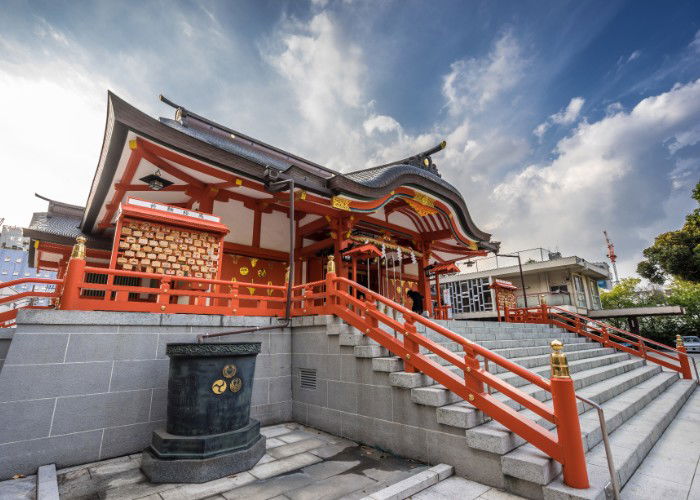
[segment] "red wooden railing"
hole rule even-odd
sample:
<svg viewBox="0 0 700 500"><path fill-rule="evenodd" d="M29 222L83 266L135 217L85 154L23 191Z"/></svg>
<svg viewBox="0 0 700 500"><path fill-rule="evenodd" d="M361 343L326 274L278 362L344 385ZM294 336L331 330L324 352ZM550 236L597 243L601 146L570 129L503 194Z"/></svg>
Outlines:
<svg viewBox="0 0 700 500"><path fill-rule="evenodd" d="M335 314L403 360L407 372L420 371L529 442L563 465L564 483L576 488L585 488L589 486L573 382L570 377L555 373L547 380L475 343L346 278L338 277L330 268L325 280L294 286L292 297L292 315ZM84 259L74 258L69 263L65 280L41 280L62 286L60 301L61 309L203 314L283 316L285 300L285 286L244 283L127 271L86 266ZM552 407L514 387L488 371L489 363L497 364L552 394ZM492 388L556 426L556 433L520 413L492 395ZM462 357L417 332L416 323L460 345L466 355ZM433 353L459 369L459 375L428 357L426 353ZM58 296L58 291L44 294L35 296ZM393 334L381 328L380 323L393 330Z"/></svg>
<svg viewBox="0 0 700 500"><path fill-rule="evenodd" d="M56 289L51 292L41 292L32 290L4 296L0 297L0 305L10 304L14 308L0 312L0 328L7 328L13 326L19 309L27 308L36 309L50 308L53 306L40 306L32 305L31 300L27 304L20 304L28 299L39 298L56 298L60 296L60 285L64 282L61 280L42 278L24 278L0 283L0 289L6 288L29 283L35 284L56 285Z"/></svg>
<svg viewBox="0 0 700 500"><path fill-rule="evenodd" d="M585 488L589 486L573 383L570 377L553 377L547 380L479 345L474 343L382 296L347 279L335 276L334 272L328 272L325 282L325 293L313 295L325 299L325 313L338 316L390 351L404 360L405 369L410 372L420 371L470 403L475 407L523 438L563 465L564 483L576 488ZM485 366L487 362L497 364L552 394L552 408L505 382L501 378L489 373ZM556 433L523 415L492 395L487 386L500 392L556 426ZM417 332L417 322L453 342L460 344L466 354L462 357ZM456 374L421 352L421 347L460 369L461 375ZM380 327L380 323L389 327L395 335ZM390 313L380 311L378 302ZM477 357L482 357L485 361L483 366ZM319 282L305 286L318 287ZM401 315L403 323L394 318ZM357 294L365 295L361 300Z"/></svg>
<svg viewBox="0 0 700 500"><path fill-rule="evenodd" d="M672 348L663 344L603 322L590 318L556 306L543 305L529 308L506 309L504 313L505 321L510 322L548 324L563 328L569 331L596 341L604 345L639 357L680 373L684 379L692 379L689 359L684 347Z"/></svg>
<svg viewBox="0 0 700 500"><path fill-rule="evenodd" d="M179 277L167 275L83 266L79 273L68 273L61 302L61 309L167 313L212 314L243 316L275 316L284 314L285 294L286 286L246 283L190 277Z"/></svg>

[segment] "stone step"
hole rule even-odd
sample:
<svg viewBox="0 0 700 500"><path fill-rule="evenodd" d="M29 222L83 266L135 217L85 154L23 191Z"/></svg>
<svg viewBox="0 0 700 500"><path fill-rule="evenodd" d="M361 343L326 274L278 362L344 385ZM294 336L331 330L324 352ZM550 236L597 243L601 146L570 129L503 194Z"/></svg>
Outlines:
<svg viewBox="0 0 700 500"><path fill-rule="evenodd" d="M696 388L697 383L692 380L678 380L667 390L655 399L609 436L615 465L621 487L627 482ZM591 487L587 490L578 490L565 486L560 475L542 489L546 498L568 498L573 499L606 498L611 496L611 487L604 445L600 443L587 453L586 457Z"/></svg>
<svg viewBox="0 0 700 500"><path fill-rule="evenodd" d="M643 359L631 359L582 371L573 377L576 390L581 388L639 367L645 363ZM449 391L440 385L433 385L411 389L411 400L416 403L425 405L439 407L462 400L456 395L450 392L450 396L439 394L443 392L448 393ZM549 392L533 384L519 386L519 390L541 401L547 401L550 396ZM512 400L500 392L493 392L494 397L504 402L517 411L523 409L522 405Z"/></svg>
<svg viewBox="0 0 700 500"><path fill-rule="evenodd" d="M532 356L537 355L550 355L552 351L550 344L545 345L525 347L512 347L508 348L492 349L492 352L506 358L511 359L518 357ZM601 344L594 342L582 342L572 343L564 342L564 352L569 353L576 350L589 349L595 349L600 348Z"/></svg>
<svg viewBox="0 0 700 500"><path fill-rule="evenodd" d="M620 395L601 405L605 412L605 418L608 431L611 435L617 429L623 427L628 420L641 411L653 400L679 380L677 374L666 372L662 372L652 379ZM548 457L531 445L527 444L507 454L502 457L502 466L504 474L541 485L545 485L552 481L561 471L561 465ZM581 417L581 427L584 451L588 451L592 449L602 441L602 435L596 410L591 409Z"/></svg>
<svg viewBox="0 0 700 500"><path fill-rule="evenodd" d="M535 347L513 348L493 350L493 352L512 361L517 362L518 357L529 357L540 356L548 359L551 352L551 348L549 344ZM374 358L372 366L374 371L385 372L389 373L403 370L403 362L400 357L392 356L384 358ZM579 351L602 349L598 343L582 342L578 342L573 344L564 343L564 350L570 356ZM489 370L493 373L505 372L505 368L490 362ZM426 354L431 359L435 360L443 365L449 363L436 354ZM452 351L459 356L463 356L465 352L459 351ZM455 348L462 347L455 344Z"/></svg>
<svg viewBox="0 0 700 500"><path fill-rule="evenodd" d="M437 409L436 414L438 423L466 429L471 429L486 422L490 422L488 432L491 443L483 444L489 448L483 448L475 443L473 447L481 449L487 449L495 453L499 450L505 453L524 443L524 440L496 422L492 422L490 418L468 403L460 402L453 405L447 405ZM599 403L607 400L644 381L660 372L660 368L656 366L641 366L641 367L594 384L579 390L578 394ZM530 411L522 409L521 413L544 426L548 422ZM584 412L584 404L579 402L579 412ZM479 436L481 441L487 440L485 436Z"/></svg>
<svg viewBox="0 0 700 500"><path fill-rule="evenodd" d="M648 402L645 398L654 397L673 383L675 374L667 372L662 373L659 367L644 366L638 369L590 386L577 392L580 396L590 399L607 409L606 404L610 403L610 410L605 413L609 431L622 423L624 414L617 410L635 411ZM466 430L467 441L470 447L497 454L504 455L524 444L526 440L509 431L506 427L495 421L490 421L486 424ZM592 446L601 439L597 412L583 402L579 402L578 411L581 416L582 438ZM549 429L553 429L554 425L529 410L522 410L520 414Z"/></svg>
<svg viewBox="0 0 700 500"><path fill-rule="evenodd" d="M630 354L615 352L611 354L574 360L569 359L569 370L572 375L583 371L624 361L630 359ZM497 375L502 380L512 386L516 387L520 387L529 383L528 381L517 374L510 372L505 372ZM548 378L551 370L548 358L544 364L534 367L529 368L529 371L542 377Z"/></svg>
<svg viewBox="0 0 700 500"><path fill-rule="evenodd" d="M543 338L556 339L560 340L577 337L577 334L570 332L554 332L552 331L538 332L515 330L508 330L498 331L494 331L479 333L455 331L457 332L452 332L464 338L477 342L492 340L522 340ZM428 330L420 333L429 339L437 342L441 342L447 338L438 332Z"/></svg>
<svg viewBox="0 0 700 500"><path fill-rule="evenodd" d="M575 389L578 390L591 385L644 366L644 360L638 358L634 358L625 361L610 365L594 368L577 373L573 376ZM541 401L547 401L550 397L550 393L533 384L529 384L518 388L520 390ZM495 397L503 401L516 410L524 409L521 404L511 400L501 393L496 393Z"/></svg>
<svg viewBox="0 0 700 500"><path fill-rule="evenodd" d="M596 347L593 343L594 348L566 351L566 346L564 347L568 360L572 361L607 355L610 355L616 352L613 348ZM509 360L519 365L529 369L546 365L549 366L549 360L551 351L551 347L547 353L530 356L508 358ZM494 363L489 363L489 371L494 374L502 373L508 371L507 369Z"/></svg>
<svg viewBox="0 0 700 500"><path fill-rule="evenodd" d="M569 355L570 369L572 373L628 359L629 355L622 353L615 353L614 349L603 349L574 351ZM436 381L423 373L411 373L403 371L396 371L390 374L390 382L392 386L409 389L434 385ZM515 387L526 385L527 381L515 374L506 371L506 369L494 363L490 363L489 370L499 369L499 377ZM550 369L548 356L539 356L541 365L530 369L534 372L547 377ZM448 361L435 354L427 355L427 357L441 364L448 370L456 374L462 373L458 367L449 365ZM464 352L454 353L463 358Z"/></svg>

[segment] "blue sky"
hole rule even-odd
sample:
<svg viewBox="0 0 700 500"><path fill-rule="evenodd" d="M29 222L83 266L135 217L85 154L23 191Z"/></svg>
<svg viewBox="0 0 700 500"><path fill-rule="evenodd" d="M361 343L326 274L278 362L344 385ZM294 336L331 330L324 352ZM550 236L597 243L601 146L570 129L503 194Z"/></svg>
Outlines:
<svg viewBox="0 0 700 500"><path fill-rule="evenodd" d="M403 157L447 139L448 150L434 158L444 177L461 190L477 224L494 234L506 251L541 246L599 261L605 257L601 230L608 229L616 244L623 274L631 273L643 250L657 233L679 227L691 206L690 190L700 177L700 4L696 1L653 2L635 1L503 1L316 1L182 2L3 2L0 31L0 165L6 173L0 215L10 223L27 225L33 211L42 209L33 192L80 205L85 201L102 140L107 88L154 116L173 113L156 99L159 94L241 131L344 172Z"/></svg>

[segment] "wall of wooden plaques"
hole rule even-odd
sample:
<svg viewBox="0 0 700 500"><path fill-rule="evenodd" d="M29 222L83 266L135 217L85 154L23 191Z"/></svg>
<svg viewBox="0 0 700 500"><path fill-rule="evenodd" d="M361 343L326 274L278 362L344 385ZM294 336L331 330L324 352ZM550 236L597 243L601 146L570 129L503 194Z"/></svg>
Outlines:
<svg viewBox="0 0 700 500"><path fill-rule="evenodd" d="M118 269L179 276L187 276L210 279L216 279L219 271L219 259L221 248L220 238L214 234L150 222L134 220L124 220L118 237L116 265Z"/></svg>

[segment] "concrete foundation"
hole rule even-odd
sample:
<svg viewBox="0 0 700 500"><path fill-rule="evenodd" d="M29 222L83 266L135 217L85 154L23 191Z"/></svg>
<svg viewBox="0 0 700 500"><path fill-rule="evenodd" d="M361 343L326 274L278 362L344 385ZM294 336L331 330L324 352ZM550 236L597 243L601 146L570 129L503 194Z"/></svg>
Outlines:
<svg viewBox="0 0 700 500"><path fill-rule="evenodd" d="M21 310L0 376L0 480L19 474L34 474L39 466L55 462L59 468L139 452L148 446L154 430L165 425L168 369L169 360L165 354L166 342L194 342L198 333L225 331L240 327L275 324L276 318L239 317L41 310ZM261 352L257 359L250 415L264 425L292 421L291 366L291 336L288 328L219 338L221 342L262 342Z"/></svg>

